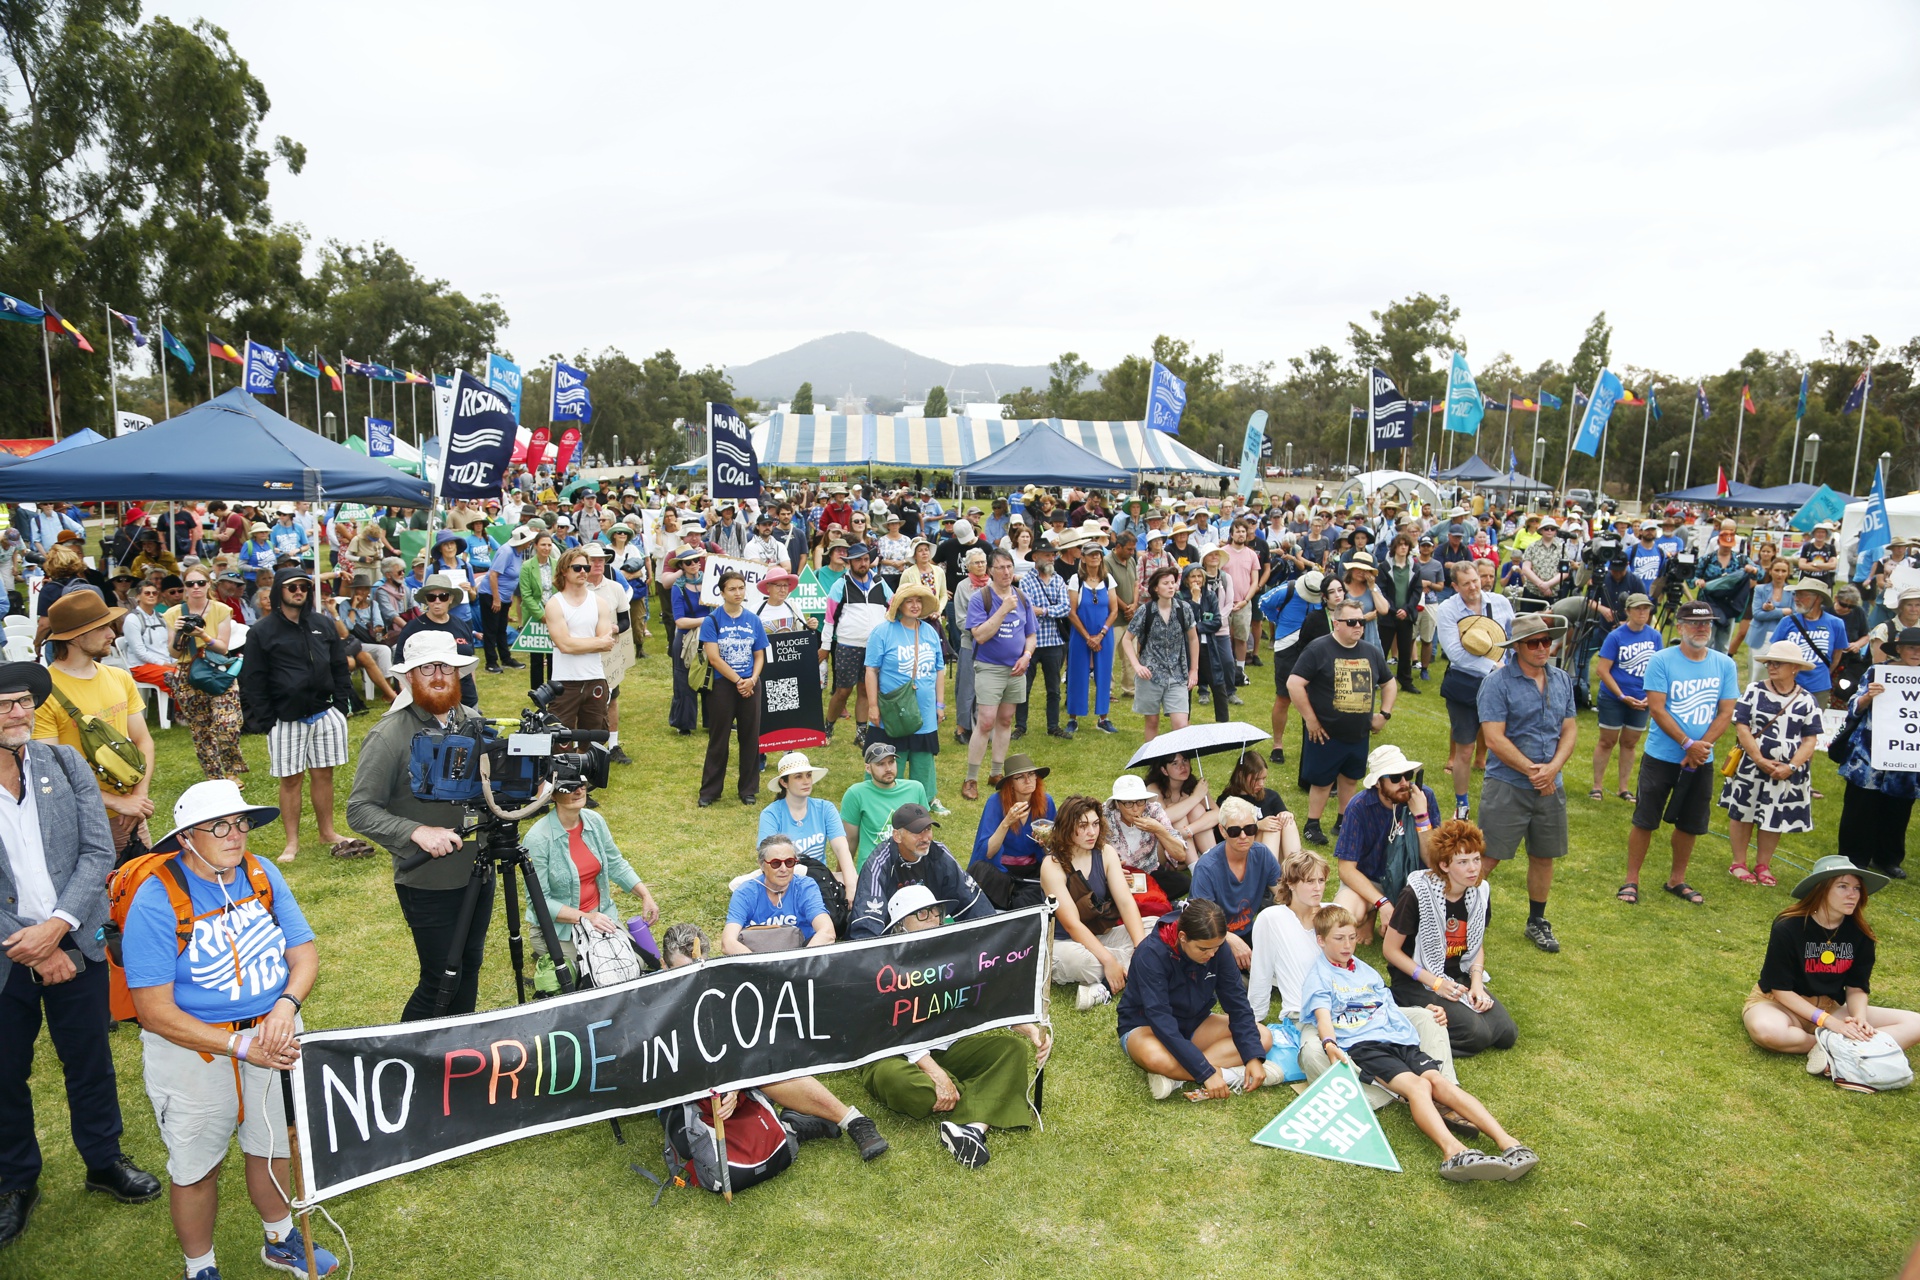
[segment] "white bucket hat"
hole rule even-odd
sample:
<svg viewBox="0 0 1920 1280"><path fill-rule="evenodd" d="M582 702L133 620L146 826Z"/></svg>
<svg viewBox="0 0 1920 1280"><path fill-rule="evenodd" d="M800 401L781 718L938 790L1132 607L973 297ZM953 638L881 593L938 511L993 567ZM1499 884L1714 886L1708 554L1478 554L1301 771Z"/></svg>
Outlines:
<svg viewBox="0 0 1920 1280"><path fill-rule="evenodd" d="M186 829L223 818L246 815L253 826L262 826L278 819L281 811L275 806L250 804L235 781L224 779L213 779L194 784L179 796L173 810L174 827L151 846L154 852L170 852L180 848L179 837Z"/></svg>
<svg viewBox="0 0 1920 1280"><path fill-rule="evenodd" d="M773 780L776 784L785 777L804 772L810 772L816 784L829 773L827 767L813 767L806 755L801 752L795 751L786 753L779 758Z"/></svg>
<svg viewBox="0 0 1920 1280"><path fill-rule="evenodd" d="M1123 802L1148 801L1156 798L1139 775L1123 774L1115 779L1109 800Z"/></svg>
<svg viewBox="0 0 1920 1280"><path fill-rule="evenodd" d="M1421 762L1409 760L1400 747L1389 744L1373 749L1367 757L1367 771L1363 783L1364 788L1372 788L1384 777L1416 771L1422 767Z"/></svg>
<svg viewBox="0 0 1920 1280"><path fill-rule="evenodd" d="M433 630L423 630L408 638L405 646L404 661L392 663L390 670L396 674L404 674L417 666L438 662L448 664L464 670L473 666L478 660L477 654L460 654L454 636L448 632Z"/></svg>
<svg viewBox="0 0 1920 1280"><path fill-rule="evenodd" d="M913 883L900 888L887 901L887 928L890 932L908 917L925 908L947 905L946 901L936 897L931 889L921 883Z"/></svg>

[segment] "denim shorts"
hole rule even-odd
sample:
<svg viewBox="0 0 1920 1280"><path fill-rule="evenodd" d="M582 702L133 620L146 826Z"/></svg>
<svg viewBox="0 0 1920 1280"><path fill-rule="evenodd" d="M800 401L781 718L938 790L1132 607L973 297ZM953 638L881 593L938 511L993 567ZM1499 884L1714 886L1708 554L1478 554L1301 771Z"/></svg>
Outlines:
<svg viewBox="0 0 1920 1280"><path fill-rule="evenodd" d="M1623 728L1638 731L1645 731L1650 721L1650 708L1633 708L1604 692L1600 696L1596 705L1599 728L1606 730L1618 730Z"/></svg>

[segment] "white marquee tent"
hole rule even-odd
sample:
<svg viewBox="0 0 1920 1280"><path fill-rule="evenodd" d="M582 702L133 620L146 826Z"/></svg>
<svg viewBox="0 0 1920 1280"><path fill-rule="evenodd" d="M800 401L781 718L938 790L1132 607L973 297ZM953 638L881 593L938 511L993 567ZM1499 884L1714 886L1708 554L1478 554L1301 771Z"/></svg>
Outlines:
<svg viewBox="0 0 1920 1280"><path fill-rule="evenodd" d="M954 471L974 465L1014 441L1037 421L1047 422L1073 442L1118 467L1137 474L1189 474L1226 477L1236 472L1211 462L1169 434L1150 430L1139 421L1018 420L964 417L920 418L886 415L795 415L776 413L752 434L760 464L771 467L832 468L875 466Z"/></svg>

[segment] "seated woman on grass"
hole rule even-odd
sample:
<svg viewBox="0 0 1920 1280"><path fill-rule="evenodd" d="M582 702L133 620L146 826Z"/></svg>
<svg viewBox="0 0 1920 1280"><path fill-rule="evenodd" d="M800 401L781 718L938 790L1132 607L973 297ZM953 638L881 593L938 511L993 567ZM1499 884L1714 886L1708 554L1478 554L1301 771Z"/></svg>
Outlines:
<svg viewBox="0 0 1920 1280"><path fill-rule="evenodd" d="M1103 839L1103 822L1099 803L1089 796L1072 796L1064 802L1048 839L1046 856L1039 869L1040 890L1057 902L1051 980L1078 986L1077 1008L1083 1011L1105 1003L1126 985L1127 967L1145 930L1117 850Z"/></svg>
<svg viewBox="0 0 1920 1280"><path fill-rule="evenodd" d="M1511 1049L1517 1038L1517 1027L1507 1010L1484 989L1484 938L1489 915L1489 890L1480 877L1485 841L1480 829L1470 822L1449 819L1435 832L1425 854L1428 869L1408 876L1383 941L1383 957L1393 970L1392 993L1399 1006L1425 1007L1436 1004L1445 1012L1444 1024L1455 1056L1470 1056L1487 1049Z"/></svg>
<svg viewBox="0 0 1920 1280"><path fill-rule="evenodd" d="M1448 1181L1518 1180L1539 1162L1534 1152L1511 1136L1476 1097L1446 1079L1438 1062L1420 1050L1417 1033L1400 1011L1377 972L1353 956L1359 933L1353 917L1344 907L1328 905L1315 914L1315 930L1323 956L1307 979L1302 1011L1313 1018L1318 1039L1332 1059L1350 1063L1362 1081L1376 1083L1405 1099L1419 1128L1444 1154L1439 1174ZM1449 1131L1441 1107L1452 1109L1500 1145L1498 1158L1466 1146ZM1444 1009L1431 1007L1437 1021L1445 1022Z"/></svg>
<svg viewBox="0 0 1920 1280"><path fill-rule="evenodd" d="M1227 949L1226 914L1217 903L1195 897L1179 913L1164 914L1136 948L1118 1009L1117 1027L1123 1051L1147 1072L1153 1098L1162 1100L1192 1081L1212 1099L1268 1084L1264 1056L1272 1046L1271 1033L1254 1019L1238 967Z"/></svg>
<svg viewBox="0 0 1920 1280"><path fill-rule="evenodd" d="M1876 955L1876 939L1864 916L1865 897L1889 884L1888 876L1855 866L1844 854L1822 857L1792 892L1798 901L1780 914L1773 924L1759 980L1746 999L1742 1018L1751 1040L1762 1049L1806 1055L1809 1074L1828 1074L1829 1058L1812 1032L1822 1026L1852 1040L1869 1040L1876 1031L1887 1031L1905 1050L1920 1042L1920 1014L1870 1005L1870 983Z"/></svg>

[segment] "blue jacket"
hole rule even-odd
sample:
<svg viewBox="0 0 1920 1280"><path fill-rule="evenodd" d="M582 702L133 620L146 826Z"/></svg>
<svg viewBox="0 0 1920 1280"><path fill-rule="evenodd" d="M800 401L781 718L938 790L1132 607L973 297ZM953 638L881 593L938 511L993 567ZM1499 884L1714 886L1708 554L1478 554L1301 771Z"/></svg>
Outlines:
<svg viewBox="0 0 1920 1280"><path fill-rule="evenodd" d="M1135 951L1118 1008L1117 1027L1123 1042L1129 1030L1146 1025L1196 1081L1205 1081L1216 1069L1189 1037L1217 1007L1228 1016L1232 1036L1244 1062L1263 1058L1259 1028L1247 997L1245 984L1229 946L1222 946L1207 966L1195 962L1178 949L1178 911L1163 915Z"/></svg>

